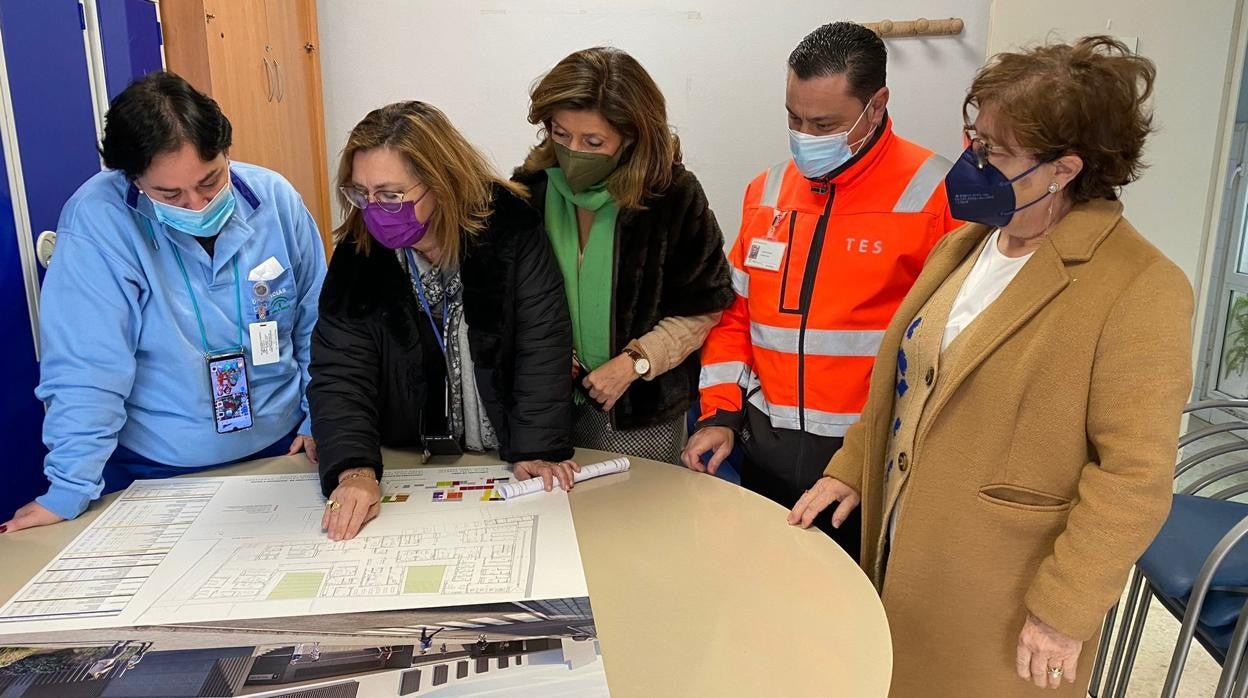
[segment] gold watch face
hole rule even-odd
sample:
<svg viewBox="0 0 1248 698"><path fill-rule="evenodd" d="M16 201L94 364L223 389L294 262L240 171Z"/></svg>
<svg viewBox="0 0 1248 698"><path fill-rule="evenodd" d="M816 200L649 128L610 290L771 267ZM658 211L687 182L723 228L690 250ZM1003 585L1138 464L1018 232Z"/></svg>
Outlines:
<svg viewBox="0 0 1248 698"><path fill-rule="evenodd" d="M650 368L650 362L644 358L634 360L634 368L637 374L643 375L649 372Z"/></svg>

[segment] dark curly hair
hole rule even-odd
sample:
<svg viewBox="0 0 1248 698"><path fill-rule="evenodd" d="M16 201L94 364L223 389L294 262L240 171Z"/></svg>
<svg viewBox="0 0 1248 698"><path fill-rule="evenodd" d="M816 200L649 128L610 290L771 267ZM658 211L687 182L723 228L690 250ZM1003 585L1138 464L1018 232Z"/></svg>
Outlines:
<svg viewBox="0 0 1248 698"><path fill-rule="evenodd" d="M100 150L106 168L123 171L131 181L142 175L157 155L178 150L185 143L192 143L203 161L210 161L231 146L232 127L214 99L197 90L181 77L171 72L157 71L135 81L114 98L106 115L104 133Z"/></svg>
<svg viewBox="0 0 1248 698"><path fill-rule="evenodd" d="M963 115L969 124L968 108L991 103L996 110L1002 131L1011 134L1020 146L1043 162L1071 154L1081 157L1085 167L1066 189L1074 204L1096 199L1117 199L1120 188L1138 178L1145 166L1141 159L1146 138L1152 131L1152 112L1147 106L1157 72L1152 61L1132 53L1122 42L1107 36L1087 36L1071 44L1050 44L1017 52L997 54L978 72L963 103Z"/></svg>

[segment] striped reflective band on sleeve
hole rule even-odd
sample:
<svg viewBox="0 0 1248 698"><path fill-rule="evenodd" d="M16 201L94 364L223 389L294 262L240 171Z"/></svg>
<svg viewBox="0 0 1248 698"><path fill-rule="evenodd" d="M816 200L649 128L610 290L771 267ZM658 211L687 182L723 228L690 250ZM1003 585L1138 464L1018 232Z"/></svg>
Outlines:
<svg viewBox="0 0 1248 698"><path fill-rule="evenodd" d="M719 385L730 384L744 386L748 376L748 368L744 362L723 362L703 365L700 375L699 386L700 390Z"/></svg>
<svg viewBox="0 0 1248 698"><path fill-rule="evenodd" d="M749 298L749 276L747 272L740 270L735 267L730 267L732 287L735 293L742 298Z"/></svg>

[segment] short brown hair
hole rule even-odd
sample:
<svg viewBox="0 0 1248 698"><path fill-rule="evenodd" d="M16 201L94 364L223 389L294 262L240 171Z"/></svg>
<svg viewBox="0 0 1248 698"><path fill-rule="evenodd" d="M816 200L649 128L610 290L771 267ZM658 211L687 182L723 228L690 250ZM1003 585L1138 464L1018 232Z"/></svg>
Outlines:
<svg viewBox="0 0 1248 698"><path fill-rule="evenodd" d="M1152 113L1146 104L1152 92L1156 71L1152 61L1132 53L1122 42L1107 36L1089 36L1070 44L1056 43L1015 52L997 54L978 72L963 103L963 115L969 124L968 107L980 108L989 102L999 111L1001 131L1011 133L1020 146L1044 162L1070 154L1081 157L1085 167L1067 188L1074 204L1100 198L1115 200L1121 187L1137 179L1146 165L1140 160L1147 135L1152 131Z"/></svg>
<svg viewBox="0 0 1248 698"><path fill-rule="evenodd" d="M385 147L393 150L405 161L412 175L428 188L437 199L437 205L429 221L429 234L436 240L441 251L440 267L458 263L461 246L484 229L493 211L493 184L499 184L523 197L528 194L522 186L499 177L486 160L463 136L437 108L419 101L408 101L388 105L372 111L353 128L341 155L337 178L339 187L351 186L353 158L357 153ZM336 240L351 239L358 250L367 253L372 243L360 210L351 206L340 192L339 201L346 214L344 221L334 232Z"/></svg>
<svg viewBox="0 0 1248 698"><path fill-rule="evenodd" d="M631 143L620 159L620 165L607 181L608 190L622 209L642 208L645 199L663 194L671 184L673 165L682 161L679 140L668 125L665 99L654 80L632 56L616 48L596 47L576 52L564 58L532 88L528 122L544 126L540 143L530 151L522 168L526 172L537 172L553 166L557 163L550 134L552 114L561 109L596 111Z"/></svg>

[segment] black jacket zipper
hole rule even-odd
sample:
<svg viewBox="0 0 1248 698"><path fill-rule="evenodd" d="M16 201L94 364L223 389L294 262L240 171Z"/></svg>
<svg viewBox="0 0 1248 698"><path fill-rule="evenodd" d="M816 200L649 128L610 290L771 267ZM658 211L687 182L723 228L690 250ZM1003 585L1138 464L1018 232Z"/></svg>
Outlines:
<svg viewBox="0 0 1248 698"><path fill-rule="evenodd" d="M804 274L800 298L801 315L798 342L798 393L799 443L798 456L794 464L794 481L800 476L801 466L804 455L804 446L806 441L805 416L805 362L804 339L806 333L810 308L831 209L835 196L835 185L829 184L828 199L823 212L816 224L812 239Z"/></svg>

